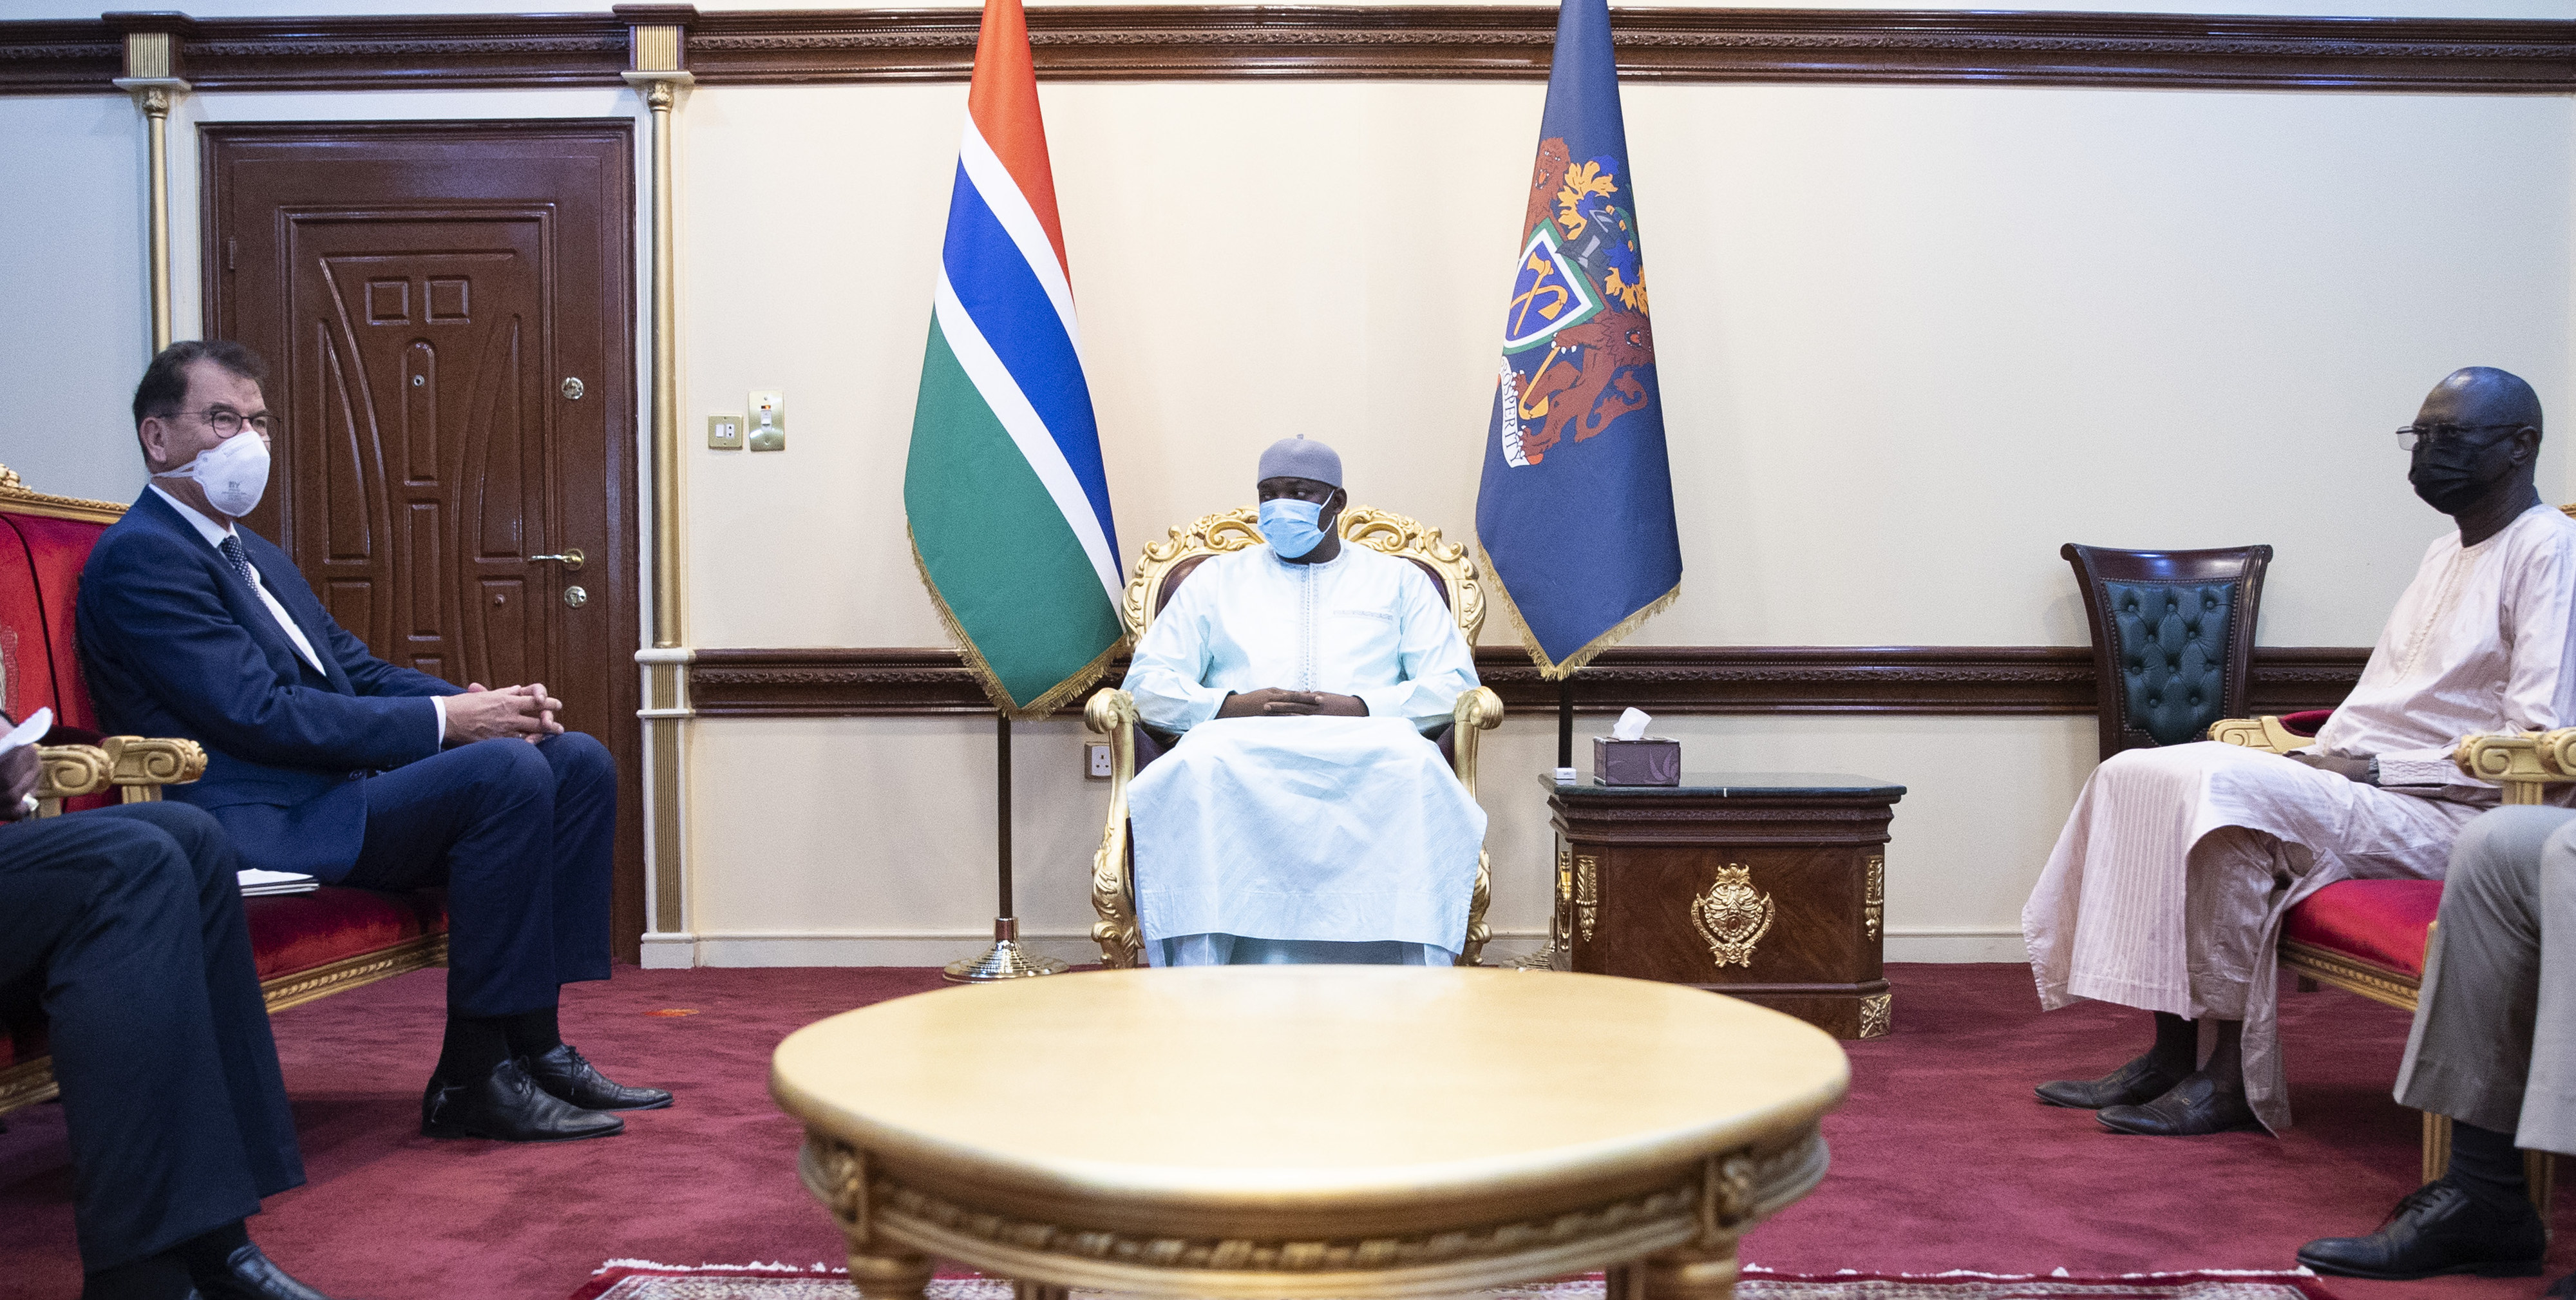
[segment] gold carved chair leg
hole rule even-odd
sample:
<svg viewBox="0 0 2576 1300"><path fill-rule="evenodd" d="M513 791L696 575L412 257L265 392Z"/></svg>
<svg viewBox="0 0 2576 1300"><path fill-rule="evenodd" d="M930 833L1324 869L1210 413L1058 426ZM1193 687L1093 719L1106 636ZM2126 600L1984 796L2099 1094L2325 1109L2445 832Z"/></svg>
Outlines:
<svg viewBox="0 0 2576 1300"><path fill-rule="evenodd" d="M1497 693L1480 686L1461 695L1453 708L1452 742L1455 773L1470 798L1476 795L1481 734L1499 726L1505 709ZM1491 892L1490 862L1487 852L1480 847L1466 932L1457 964L1464 966L1479 966L1483 949L1490 940L1490 929L1485 920Z"/></svg>
<svg viewBox="0 0 2576 1300"><path fill-rule="evenodd" d="M1085 722L1090 731L1108 737L1112 753L1112 773L1106 825L1093 867L1092 894L1096 917L1091 932L1107 968L1127 968L1143 964L1141 930L1134 902L1130 865L1127 789L1134 776L1137 709L1132 695L1117 688L1105 688L1095 693L1085 706Z"/></svg>

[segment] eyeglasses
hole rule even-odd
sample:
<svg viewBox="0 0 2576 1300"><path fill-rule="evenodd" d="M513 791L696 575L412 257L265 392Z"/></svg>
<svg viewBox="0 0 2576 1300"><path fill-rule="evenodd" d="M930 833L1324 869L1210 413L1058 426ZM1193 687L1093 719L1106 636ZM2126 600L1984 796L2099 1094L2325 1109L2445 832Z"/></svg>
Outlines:
<svg viewBox="0 0 2576 1300"><path fill-rule="evenodd" d="M2438 424L2427 426L2408 426L2394 431L2401 449L2410 452L2426 445L2439 446L2456 443L2466 434L2472 431L2494 429L2513 429L2523 427L2520 423L2491 423L2471 425Z"/></svg>
<svg viewBox="0 0 2576 1300"><path fill-rule="evenodd" d="M175 411L170 415L193 415L204 420L219 437L228 438L239 433L246 427L267 439L271 431L271 418L265 414L247 418L227 407L215 406L197 412Z"/></svg>

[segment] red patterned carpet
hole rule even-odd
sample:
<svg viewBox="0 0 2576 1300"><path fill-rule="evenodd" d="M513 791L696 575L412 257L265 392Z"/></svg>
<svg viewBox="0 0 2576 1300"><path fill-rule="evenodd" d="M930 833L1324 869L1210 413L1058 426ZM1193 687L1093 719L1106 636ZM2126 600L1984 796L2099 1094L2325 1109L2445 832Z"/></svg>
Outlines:
<svg viewBox="0 0 2576 1300"><path fill-rule="evenodd" d="M842 1009L937 986L936 971L817 969L626 971L608 985L579 988L564 1009L566 1034L616 1077L676 1089L674 1109L635 1115L620 1138L540 1148L429 1141L416 1136L418 1092L435 1055L442 974L421 972L285 1012L276 1021L312 1183L271 1201L252 1231L289 1268L333 1293L389 1300L563 1300L606 1261L839 1263L837 1233L791 1171L799 1134L766 1097L767 1053L785 1032ZM2337 992L2283 995L2298 1127L2280 1141L2256 1133L2167 1142L2105 1134L2086 1113L2039 1107L2027 1090L2039 1077L2097 1073L2129 1055L2145 1030L2136 1015L2088 1006L2040 1016L2024 968L2013 966L1894 965L1895 1034L1852 1047L1853 1096L1826 1124L1836 1167L1816 1193L1747 1238L1747 1260L1783 1272L2114 1274L2288 1268L2297 1243L2324 1232L2366 1232L2414 1180L2416 1120L2387 1098L2408 1021L2403 1015ZM0 1138L0 1300L69 1300L79 1289L60 1110L50 1105L12 1113ZM2376 1284L2337 1279L2328 1286L2343 1299L2536 1297L2543 1280ZM2561 1195L2552 1276L2576 1269L2576 1193Z"/></svg>
<svg viewBox="0 0 2576 1300"><path fill-rule="evenodd" d="M2315 1277L2283 1274L2159 1275L2112 1279L1964 1276L1925 1277L1797 1276L1761 1272L1738 1283L1737 1300L2333 1300L2331 1292ZM604 1269L569 1300L847 1300L847 1279L828 1270L763 1269L738 1266L687 1269L654 1265L617 1265ZM1585 1280L1549 1282L1478 1293L1471 1300L1604 1300L1605 1286L1597 1275ZM1013 1300L1012 1284L1001 1279L942 1279L932 1282L927 1300ZM1076 1289L1071 1300L1110 1300L1110 1294Z"/></svg>

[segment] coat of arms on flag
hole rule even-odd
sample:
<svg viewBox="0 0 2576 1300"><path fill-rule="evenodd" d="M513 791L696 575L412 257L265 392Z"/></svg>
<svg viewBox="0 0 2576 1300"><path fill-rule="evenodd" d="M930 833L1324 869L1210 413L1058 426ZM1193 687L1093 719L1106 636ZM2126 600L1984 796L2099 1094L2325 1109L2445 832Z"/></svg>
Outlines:
<svg viewBox="0 0 2576 1300"><path fill-rule="evenodd" d="M1508 304L1478 508L1478 536L1499 589L1546 677L1562 677L1620 638L1677 595L1681 567L1645 278L1605 0L1563 0L1546 105Z"/></svg>
<svg viewBox="0 0 2576 1300"><path fill-rule="evenodd" d="M905 475L905 507L917 563L951 636L998 711L1016 718L1041 717L1091 684L1123 643L1121 570L1094 414L1078 348L1079 337L1024 18L1019 0L988 0L983 16Z"/></svg>

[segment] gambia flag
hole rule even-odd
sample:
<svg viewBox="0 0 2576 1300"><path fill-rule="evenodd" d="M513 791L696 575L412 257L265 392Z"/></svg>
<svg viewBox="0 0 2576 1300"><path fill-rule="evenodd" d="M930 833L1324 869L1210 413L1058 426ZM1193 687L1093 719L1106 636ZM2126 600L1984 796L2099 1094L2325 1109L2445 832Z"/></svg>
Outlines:
<svg viewBox="0 0 2576 1300"><path fill-rule="evenodd" d="M1079 337L1023 12L1019 0L988 0L983 15L905 475L905 505L916 562L949 631L997 710L1016 718L1040 717L1092 684L1122 644L1120 563L1093 410L1079 354Z"/></svg>
<svg viewBox="0 0 2576 1300"><path fill-rule="evenodd" d="M1562 0L1539 142L1513 275L1479 493L1476 531L1497 589L1546 679L1563 679L1670 603L1678 594L1682 568L1634 187L1628 159L1606 0Z"/></svg>

